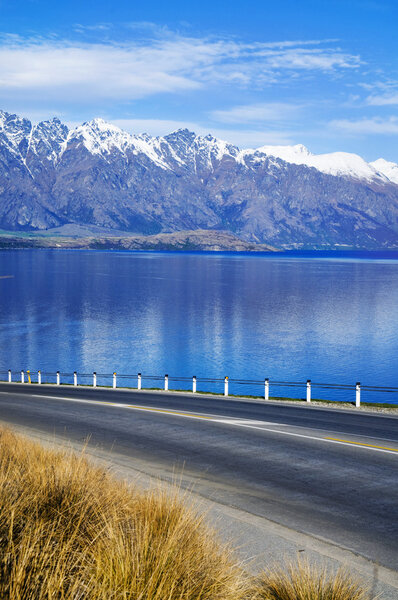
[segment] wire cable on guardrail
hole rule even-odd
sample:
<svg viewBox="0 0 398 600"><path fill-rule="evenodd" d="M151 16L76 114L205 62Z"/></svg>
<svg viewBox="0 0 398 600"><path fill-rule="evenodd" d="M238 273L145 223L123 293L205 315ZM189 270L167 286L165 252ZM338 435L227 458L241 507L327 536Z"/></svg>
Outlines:
<svg viewBox="0 0 398 600"><path fill-rule="evenodd" d="M65 384L65 378L73 378L74 386L79 381L81 385L88 385L96 387L98 378L107 378L112 380L113 388L117 388L117 383L120 379L124 381L129 380L126 386L135 389L142 389L142 381L164 382L163 388L166 392L169 388L169 382L192 382L191 390L193 393L197 392L197 385L201 384L208 388L203 391L208 392L209 384L217 384L224 383L224 395L229 396L229 384L240 386L264 386L263 398L270 399L270 388L287 388L306 389L307 402L311 402L311 389L340 392L345 391L355 391L355 406L360 406L360 392L398 394L398 387L394 386L367 385L342 383L344 384L304 381L287 381L263 379L224 378L210 377L159 375L136 373L132 374L102 373L84 373L64 371L35 371L27 370L0 370L0 380L17 383L40 384L44 382L50 383L48 378L56 378L56 385L61 384L61 379ZM138 385L134 388L128 384L135 379ZM90 384L85 381L89 378ZM34 379L36 374L37 383Z"/></svg>

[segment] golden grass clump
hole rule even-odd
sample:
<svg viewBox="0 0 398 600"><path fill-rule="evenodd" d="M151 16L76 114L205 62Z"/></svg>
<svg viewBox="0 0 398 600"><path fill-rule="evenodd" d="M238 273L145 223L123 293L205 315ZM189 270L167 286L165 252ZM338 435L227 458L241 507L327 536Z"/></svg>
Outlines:
<svg viewBox="0 0 398 600"><path fill-rule="evenodd" d="M258 600L368 600L369 596L363 586L348 573L342 569L331 574L326 568L321 568L310 565L307 561L299 561L284 566L265 571L259 577L257 586L258 594Z"/></svg>
<svg viewBox="0 0 398 600"><path fill-rule="evenodd" d="M166 490L160 487L146 492L115 479L104 469L90 465L85 458L68 451L54 451L0 428L0 600L364 600L365 594L349 577L339 574L334 578L303 565L284 571L269 573L253 578L236 562L230 549L217 541L214 531L206 527L202 518L178 489Z"/></svg>
<svg viewBox="0 0 398 600"><path fill-rule="evenodd" d="M167 492L159 488L146 493L115 480L103 469L92 466L83 458L66 451L58 452L45 449L36 443L2 430L0 434L0 599L20 600L65 599L116 600L236 600L244 597L247 581L240 568L234 561L229 550L221 546L196 513L180 496L177 490Z"/></svg>

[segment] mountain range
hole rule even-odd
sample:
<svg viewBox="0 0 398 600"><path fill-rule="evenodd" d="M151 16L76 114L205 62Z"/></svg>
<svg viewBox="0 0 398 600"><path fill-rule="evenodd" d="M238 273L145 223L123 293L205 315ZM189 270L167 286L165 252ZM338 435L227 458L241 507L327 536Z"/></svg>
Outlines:
<svg viewBox="0 0 398 600"><path fill-rule="evenodd" d="M210 136L200 136L183 128L163 137L130 134L101 119L95 119L71 130L57 118L34 125L27 119L0 110L0 228L12 232L29 232L85 226L104 230L148 235L201 230L228 232L247 242L261 243L281 248L398 248L398 164L381 159L368 163L358 155L341 152L315 155L303 146L268 146L243 150Z"/></svg>

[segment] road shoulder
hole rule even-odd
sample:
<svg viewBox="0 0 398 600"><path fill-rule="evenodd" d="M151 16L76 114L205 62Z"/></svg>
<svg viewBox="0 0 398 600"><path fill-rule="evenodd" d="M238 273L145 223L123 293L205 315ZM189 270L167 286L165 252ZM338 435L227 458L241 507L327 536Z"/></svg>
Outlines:
<svg viewBox="0 0 398 600"><path fill-rule="evenodd" d="M182 475L177 482L185 489L189 489L198 508L206 513L209 522L216 527L222 539L235 547L239 556L244 560L248 570L255 571L273 563L296 558L298 556L307 558L312 562L328 565L333 568L343 566L367 581L373 595L380 595L381 600L395 600L398 596L398 572L382 567L347 548L341 547L326 540L297 531L272 521L235 508L222 503L206 499L195 491L195 482L187 475ZM172 476L166 474L155 464L151 464L141 460L128 458L113 452L109 452L81 443L66 441L62 437L43 433L26 427L14 425L4 422L4 426L52 448L67 447L80 453L85 445L85 451L91 460L108 468L118 477L135 483L146 489L162 482L169 484L176 483Z"/></svg>

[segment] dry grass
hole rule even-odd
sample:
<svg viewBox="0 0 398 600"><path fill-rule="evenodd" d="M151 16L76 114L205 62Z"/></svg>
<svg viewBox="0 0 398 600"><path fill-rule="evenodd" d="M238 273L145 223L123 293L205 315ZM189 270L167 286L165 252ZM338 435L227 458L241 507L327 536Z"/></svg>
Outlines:
<svg viewBox="0 0 398 600"><path fill-rule="evenodd" d="M177 490L166 491L161 488L145 492L114 479L106 470L90 465L85 458L66 451L52 451L4 429L0 429L0 600L289 600L363 600L364 596L354 584L340 575L332 584L327 583L325 576L304 568L265 575L254 581L234 559L231 550L218 542L214 533Z"/></svg>
<svg viewBox="0 0 398 600"><path fill-rule="evenodd" d="M258 585L258 600L366 600L370 597L362 585L349 574L343 570L332 573L325 568L312 567L307 561L299 561L295 563L291 563L281 568L276 568L262 573L259 578Z"/></svg>
<svg viewBox="0 0 398 600"><path fill-rule="evenodd" d="M231 557L231 552L220 545L195 512L182 501L176 490L168 493L159 489L146 493L114 480L105 470L89 465L85 459L66 452L53 452L7 431L0 431L0 597L15 600L67 599L122 600L235 600L243 597L247 583L241 570Z"/></svg>

